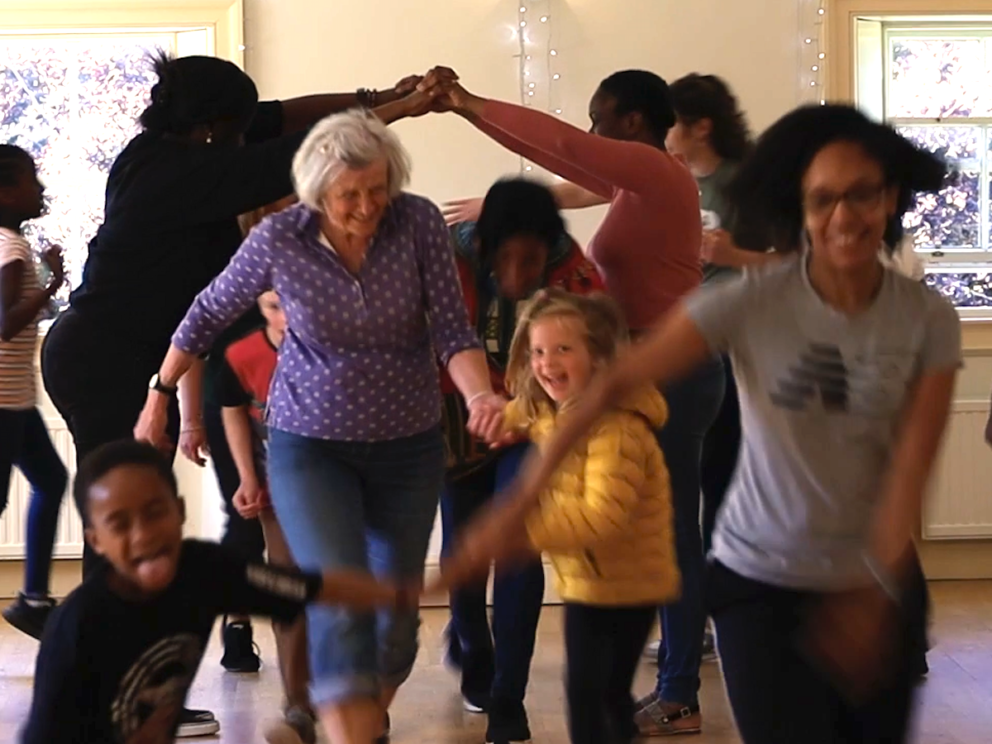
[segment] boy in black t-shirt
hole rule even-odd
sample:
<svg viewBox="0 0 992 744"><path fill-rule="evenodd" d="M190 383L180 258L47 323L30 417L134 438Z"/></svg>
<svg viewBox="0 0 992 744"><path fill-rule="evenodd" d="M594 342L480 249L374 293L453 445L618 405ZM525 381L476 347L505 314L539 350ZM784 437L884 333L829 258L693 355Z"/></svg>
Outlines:
<svg viewBox="0 0 992 744"><path fill-rule="evenodd" d="M246 563L218 544L182 539L184 508L170 464L150 445L133 441L121 441L102 446L83 461L75 481L77 503L86 503L86 540L107 562L84 581L51 616L46 626L37 661L33 701L21 744L172 744L184 702L218 615L237 612L265 615L284 622L292 621L309 602L339 603L363 612L413 601L413 595L381 583L361 572L335 572L322 575Z"/></svg>

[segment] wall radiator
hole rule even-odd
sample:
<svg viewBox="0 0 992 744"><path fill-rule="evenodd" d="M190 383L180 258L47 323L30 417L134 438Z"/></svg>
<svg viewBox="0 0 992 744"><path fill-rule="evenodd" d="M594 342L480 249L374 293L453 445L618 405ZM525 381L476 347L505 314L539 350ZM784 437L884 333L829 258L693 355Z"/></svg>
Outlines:
<svg viewBox="0 0 992 744"><path fill-rule="evenodd" d="M929 540L964 539L992 539L992 451L984 440L984 432L990 404L986 401L956 401L953 406L951 420L946 434L942 453L933 477L932 489L923 520L922 537Z"/></svg>
<svg viewBox="0 0 992 744"><path fill-rule="evenodd" d="M8 505L0 522L0 560L19 560L24 559L27 513L30 497L29 485L15 468L11 482ZM62 503L54 553L55 558L81 558L84 539L82 524L68 491ZM61 419L45 419L56 450L69 470L70 481L75 472L75 455L71 436Z"/></svg>
<svg viewBox="0 0 992 744"><path fill-rule="evenodd" d="M933 490L922 525L922 537L931 540L966 539L992 539L992 453L984 441L984 430L989 408L988 402L961 401L955 403L943 451L934 477ZM8 506L0 521L0 560L19 560L24 558L27 510L30 494L28 485L16 469L12 478ZM58 558L80 558L83 546L83 527L69 494L63 499L54 555ZM70 435L61 419L49 418L46 422L56 448L72 475L75 471L75 456Z"/></svg>

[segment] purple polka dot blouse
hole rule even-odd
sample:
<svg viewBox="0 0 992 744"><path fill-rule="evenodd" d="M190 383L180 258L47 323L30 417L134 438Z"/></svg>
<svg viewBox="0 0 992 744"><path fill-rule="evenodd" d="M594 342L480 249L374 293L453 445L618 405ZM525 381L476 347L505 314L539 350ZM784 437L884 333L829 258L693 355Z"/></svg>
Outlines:
<svg viewBox="0 0 992 744"><path fill-rule="evenodd" d="M224 271L197 297L172 339L174 345L187 353L205 354L219 333L246 311L265 290L278 291L289 323L269 395L268 426L311 438L351 441L380 441L414 435L439 424L441 404L436 358L445 364L456 353L481 346L467 317L446 227L439 209L427 199L403 193L390 203L357 276L350 273L335 253L319 240L319 215L300 204L264 219L250 234Z"/></svg>

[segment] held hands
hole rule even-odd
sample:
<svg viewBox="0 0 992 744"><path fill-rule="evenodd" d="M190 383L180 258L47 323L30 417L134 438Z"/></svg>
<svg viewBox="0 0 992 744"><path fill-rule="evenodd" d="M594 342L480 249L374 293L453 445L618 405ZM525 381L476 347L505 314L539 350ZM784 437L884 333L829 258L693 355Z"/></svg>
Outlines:
<svg viewBox="0 0 992 744"><path fill-rule="evenodd" d="M478 114L485 100L469 92L458 82L459 78L456 72L449 67L438 66L428 72L418 86L418 90L425 92L432 97L435 103L434 111L454 111L460 114Z"/></svg>
<svg viewBox="0 0 992 744"><path fill-rule="evenodd" d="M466 428L469 433L478 439L490 443L494 443L502 438L503 430L503 412L507 404L506 398L491 392L471 397L467 403L469 417Z"/></svg>
<svg viewBox="0 0 992 744"><path fill-rule="evenodd" d="M414 92L419 84L423 79L423 75L410 75L403 78L396 83L393 90L397 98L402 98Z"/></svg>

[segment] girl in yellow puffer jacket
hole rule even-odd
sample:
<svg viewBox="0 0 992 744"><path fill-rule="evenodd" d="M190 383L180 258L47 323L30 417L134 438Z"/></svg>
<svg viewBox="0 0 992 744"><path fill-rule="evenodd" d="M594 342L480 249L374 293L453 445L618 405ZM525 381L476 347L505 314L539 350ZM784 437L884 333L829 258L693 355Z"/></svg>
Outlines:
<svg viewBox="0 0 992 744"><path fill-rule="evenodd" d="M567 456L536 507L510 517L504 509L493 516L502 538L461 545L445 568L446 583L458 585L494 559L535 552L548 552L556 571L559 595L565 603L566 680L571 742L627 742L634 738L632 683L638 661L656 616L657 607L678 597L679 575L675 554L669 476L654 433L668 417L666 403L654 387L644 387L600 420L587 437ZM511 346L507 377L508 388L516 397L506 408L503 432L507 438L528 438L541 448L585 390L596 371L612 362L628 335L615 304L603 295L583 297L556 290L543 290L523 311Z"/></svg>

